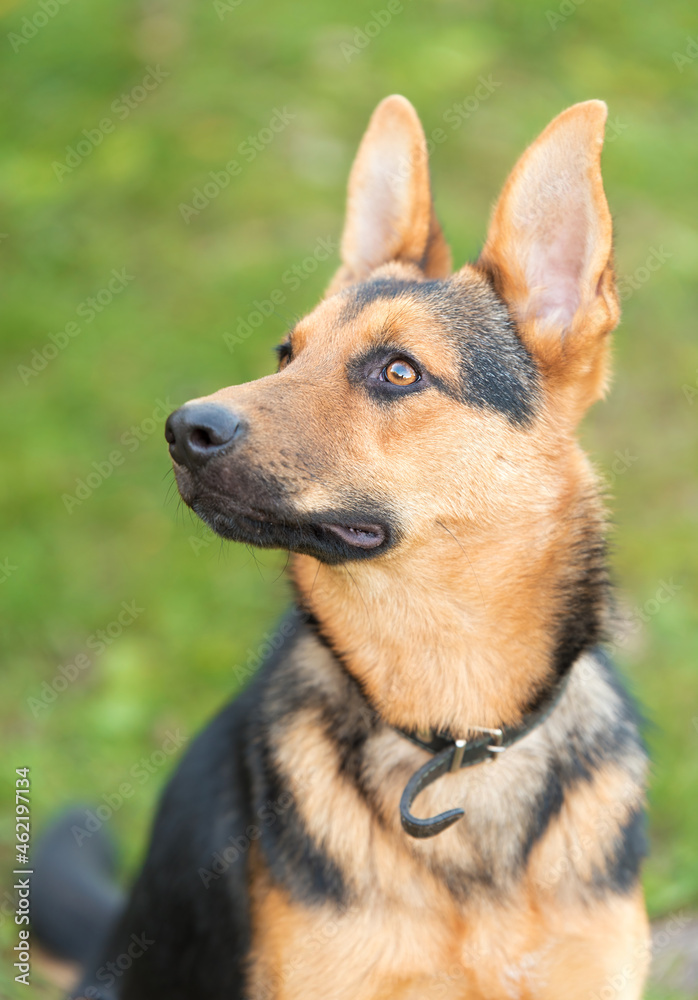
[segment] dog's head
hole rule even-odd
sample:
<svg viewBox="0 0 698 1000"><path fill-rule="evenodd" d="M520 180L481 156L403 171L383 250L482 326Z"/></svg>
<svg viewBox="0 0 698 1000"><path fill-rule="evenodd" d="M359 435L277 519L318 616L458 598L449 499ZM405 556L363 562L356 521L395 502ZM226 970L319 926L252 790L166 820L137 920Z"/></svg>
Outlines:
<svg viewBox="0 0 698 1000"><path fill-rule="evenodd" d="M604 392L608 334L619 318L612 264L612 232L599 166L606 109L600 101L577 104L556 118L519 160L496 206L485 246L477 262L451 274L450 255L432 207L425 137L413 107L395 95L378 105L363 139L351 174L341 267L320 306L295 325L279 347L279 371L257 381L225 389L186 404L169 417L166 433L182 498L220 535L249 543L309 554L327 563L382 557L399 548L421 546L440 524L485 529L496 522L533 520L567 488L574 461L574 429L583 411Z"/></svg>

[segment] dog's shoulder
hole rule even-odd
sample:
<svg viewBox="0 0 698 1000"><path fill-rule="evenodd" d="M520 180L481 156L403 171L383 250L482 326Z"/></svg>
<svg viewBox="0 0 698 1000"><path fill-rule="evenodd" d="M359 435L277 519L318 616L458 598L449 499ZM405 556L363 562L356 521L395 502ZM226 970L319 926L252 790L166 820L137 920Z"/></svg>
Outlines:
<svg viewBox="0 0 698 1000"><path fill-rule="evenodd" d="M275 652L240 696L228 703L187 748L161 799L150 838L148 851L124 912L106 948L83 981L79 995L110 998L124 995L135 999L156 996L239 997L243 987L243 964L250 945L248 865L251 846L258 835L251 783L250 754L265 686L284 658ZM119 971L117 957L132 954L135 947L139 954L124 973Z"/></svg>

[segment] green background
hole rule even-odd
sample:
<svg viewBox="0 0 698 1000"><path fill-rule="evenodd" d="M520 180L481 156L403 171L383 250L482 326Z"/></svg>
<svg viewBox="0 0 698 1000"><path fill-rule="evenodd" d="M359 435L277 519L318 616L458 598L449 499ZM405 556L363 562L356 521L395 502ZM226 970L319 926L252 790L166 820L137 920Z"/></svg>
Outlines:
<svg viewBox="0 0 698 1000"><path fill-rule="evenodd" d="M0 550L3 668L0 678L1 792L9 803L16 766L31 766L35 828L70 801L98 803L128 781L135 791L108 823L121 845L125 873L138 863L156 798L176 759L172 755L141 783L131 769L160 749L170 729L192 736L237 686L236 678L287 600L282 555L220 544L174 498L162 430L164 407L271 371L273 347L292 320L316 303L337 262L303 265L322 240L339 238L348 169L371 110L384 95L400 91L415 103L428 133L443 127L448 137L431 158L437 206L457 264L478 254L491 202L517 156L556 113L575 101L603 97L611 110L603 173L616 228L617 264L625 292L623 321L616 335L615 383L610 397L587 417L582 436L613 494L615 572L622 607L635 624L616 654L652 721L651 856L644 875L652 916L691 911L698 902L697 802L698 700L696 605L696 437L698 398L696 185L698 181L698 19L694 2L618 2L405 3L366 45L357 34L387 3L281 3L133 0L68 0L24 43L13 40L41 10L38 1L6 7L0 41L2 114L6 127L0 153L0 258L2 278L2 546ZM185 222L179 209L233 158L243 168L200 213ZM92 661L49 707L36 706L43 685L84 652ZM294 116L252 162L243 161L240 146L284 108ZM134 278L89 322L76 311L123 267ZM107 116L115 127L59 180L55 165ZM275 312L231 349L224 339L277 289L285 296ZM90 649L90 637L116 620L123 600L143 610L100 654ZM443 121L450 108L474 95L481 75L496 84L458 129ZM70 321L81 329L39 372L25 370ZM124 117L121 102L158 65L168 76ZM94 470L93 462L111 472L69 513L63 498ZM2 810L2 872L13 865L11 813ZM15 940L11 918L1 917L0 940L5 948ZM282 276L296 264L304 273L294 292ZM4 968L0 991L21 997ZM36 971L33 995L53 996ZM676 996L664 982L652 996Z"/></svg>

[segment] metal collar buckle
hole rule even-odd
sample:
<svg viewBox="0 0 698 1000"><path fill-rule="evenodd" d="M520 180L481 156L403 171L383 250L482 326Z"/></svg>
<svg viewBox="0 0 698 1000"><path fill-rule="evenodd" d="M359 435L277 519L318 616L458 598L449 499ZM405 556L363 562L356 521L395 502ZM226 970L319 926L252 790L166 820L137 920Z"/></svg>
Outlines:
<svg viewBox="0 0 698 1000"><path fill-rule="evenodd" d="M475 726L468 727L469 732L486 734L469 740L439 737L439 747L430 746L409 731L397 730L432 754L432 758L414 773L405 787L400 802L400 812L403 829L412 837L421 838L431 837L442 832L464 816L463 808L455 808L426 819L413 816L410 810L413 802L422 791L443 775L461 770L487 761L492 762L505 750L526 737L549 717L560 701L568 683L570 673L568 669L533 708L528 711L519 725L494 728Z"/></svg>
<svg viewBox="0 0 698 1000"><path fill-rule="evenodd" d="M503 735L503 730L500 728L493 728L477 726L468 726L469 730L488 734L493 737L493 743L486 748L491 754L490 761L492 762L497 759L497 755L507 749L502 745ZM450 770L452 774L460 769L464 754L467 744L467 740L461 739L455 740L455 750Z"/></svg>

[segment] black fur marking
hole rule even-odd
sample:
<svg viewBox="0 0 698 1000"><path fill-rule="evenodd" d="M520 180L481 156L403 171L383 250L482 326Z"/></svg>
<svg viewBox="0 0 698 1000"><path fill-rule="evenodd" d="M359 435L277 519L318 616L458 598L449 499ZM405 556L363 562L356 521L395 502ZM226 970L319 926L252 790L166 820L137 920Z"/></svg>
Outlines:
<svg viewBox="0 0 698 1000"><path fill-rule="evenodd" d="M516 879L524 869L535 846L546 835L552 821L559 816L565 797L582 783L593 781L600 768L611 762L620 762L626 757L644 756L646 751L638 729L640 719L634 704L612 663L601 648L597 646L593 653L611 690L618 698L615 725L602 733L596 732L591 740L584 727L570 731L566 755L550 765L539 795L522 813L529 818L528 826L521 831L520 851L514 868L508 876ZM465 874L461 868L438 872L447 880L450 890L456 898L465 898L476 889L488 889L499 894L507 888L496 884L485 864L474 873ZM306 624L333 654L373 729L381 724L378 712L372 707L368 696L352 676L323 632L321 624L311 615L304 615ZM352 778L368 802L373 805L376 818L382 823L379 803L375 802L372 790L364 787L361 780L360 757L361 746L357 745L357 752L352 761ZM603 879L599 876L597 891L613 889L617 883L615 876L602 885ZM336 739L339 728L334 718L328 730ZM539 699L549 697L549 686L540 692ZM348 699L354 717L358 708ZM638 865L642 855L640 845L636 852ZM532 702L529 710L535 710L537 704ZM632 842L628 850L631 857Z"/></svg>
<svg viewBox="0 0 698 1000"><path fill-rule="evenodd" d="M555 640L551 661L552 679L531 688L527 701L522 710L527 713L536 711L549 694L551 684L568 672L583 652L592 648L597 659L604 658L598 645L605 637L607 610L610 598L610 584L606 556L606 547L602 517L596 506L595 495L581 497L577 510L572 516L576 519L575 534L569 547L568 574L557 593ZM623 700L627 697L621 687L617 690Z"/></svg>
<svg viewBox="0 0 698 1000"><path fill-rule="evenodd" d="M231 863L216 864L229 843L244 837L251 821L249 785L245 765L245 746L250 705L256 694L250 690L225 709L189 748L164 794L154 825L148 854L123 916L114 931L108 946L94 960L76 996L92 996L91 988L107 997L124 996L131 1000L149 1000L157 995L173 1000L218 1000L223 996L236 1000L244 996L244 962L250 940L247 900L247 851L242 851ZM143 953L131 962L128 969L119 969L118 958L128 954L135 934Z"/></svg>
<svg viewBox="0 0 698 1000"><path fill-rule="evenodd" d="M275 822L262 826L260 844L272 875L298 899L313 904L330 898L339 904L347 898L347 891L341 870L314 841L302 820L285 779L275 760L283 757L283 736L279 737L284 721L301 711L316 708L324 719L328 714L327 700L320 686L296 674L290 661L293 648L308 633L307 616L297 608L285 619L290 635L286 643L276 651L264 668L265 690L253 721L253 731L258 735L250 754L250 764L253 777L253 794L258 816L270 804L276 815ZM336 720L329 718L326 726L334 739L339 735Z"/></svg>
<svg viewBox="0 0 698 1000"><path fill-rule="evenodd" d="M563 805L565 793L572 783L569 774L564 774L554 765L549 767L544 787L537 801L533 803L530 812L530 822L521 846L520 864L523 868L527 862L533 847L540 841L547 831L552 820L558 816Z"/></svg>
<svg viewBox="0 0 698 1000"><path fill-rule="evenodd" d="M613 845L612 852L607 859L606 871L595 873L595 885L602 894L611 888L620 893L630 892L636 887L642 862L647 854L646 816L643 808L634 809L622 827Z"/></svg>
<svg viewBox="0 0 698 1000"><path fill-rule="evenodd" d="M530 423L534 413L538 389L538 374L534 361L521 341L504 303L489 285L468 285L458 280L411 282L388 279L378 279L348 288L344 293L345 304L340 316L340 323L354 321L366 306L378 300L400 301L415 298L423 302L429 309L460 357L461 379L457 385L451 385L434 373L431 381L461 403L502 413L512 424L524 426Z"/></svg>
<svg viewBox="0 0 698 1000"><path fill-rule="evenodd" d="M570 555L570 563L578 569L577 573L563 589L560 595L561 606L558 615L558 636L553 661L553 668L558 676L564 673L583 651L604 639L604 615L609 593L609 580L606 562L606 549L600 526L590 525L584 528L578 541Z"/></svg>
<svg viewBox="0 0 698 1000"><path fill-rule="evenodd" d="M290 362L292 359L292 348L290 340L286 340L278 344L274 349L275 353L276 353L279 366L286 361Z"/></svg>
<svg viewBox="0 0 698 1000"><path fill-rule="evenodd" d="M397 299L411 295L420 296L426 286L437 286L443 283L434 281L427 282L409 281L382 278L363 282L349 287L341 293L344 300L344 304L338 322L347 323L356 319L364 308L376 301L388 299Z"/></svg>
<svg viewBox="0 0 698 1000"><path fill-rule="evenodd" d="M285 620L291 624L287 637L244 692L215 718L187 751L164 794L153 829L149 851L126 908L107 945L91 964L77 996L127 997L131 1000L147 1000L164 995L170 1000L221 1000L240 1000L245 994L245 963L250 945L248 898L248 863L252 846L258 842L271 873L298 898L308 902L347 898L340 870L312 840L299 815L284 779L272 764L269 741L274 737L274 722L313 699L321 706L320 692L310 685L294 690L295 699L277 699L268 691L306 627L302 615L296 611ZM108 965L127 953L134 934L151 942L123 975L115 978Z"/></svg>
<svg viewBox="0 0 698 1000"><path fill-rule="evenodd" d="M567 756L561 759L550 769L538 803L531 810L531 822L523 845L522 860L526 861L532 849L547 831L550 821L558 815L566 794L583 782L591 782L600 768L606 763L617 762L628 756L645 756L646 750L638 729L638 716L633 702L608 658L600 648L595 648L594 657L602 668L604 679L618 699L616 710L616 724L601 734L596 732L592 742L583 729L573 730L569 735Z"/></svg>
<svg viewBox="0 0 698 1000"><path fill-rule="evenodd" d="M278 731L284 719L308 708L316 710L326 736L336 747L339 759L339 772L350 780L361 797L376 806L372 791L363 780L363 753L368 738L382 723L379 714L369 702L359 683L346 668L328 640L322 633L317 619L306 611L296 610L289 619L297 624L299 638L311 634L332 655L332 666L336 673L333 679L337 686L334 698L330 698L322 686L299 677L288 664L281 664L273 682L268 688L265 703L264 728L269 731ZM283 756L283 741L281 741L280 756Z"/></svg>
<svg viewBox="0 0 698 1000"><path fill-rule="evenodd" d="M332 651L317 621L296 608L286 619L278 634L284 638L247 690L215 719L186 753L162 800L146 860L119 926L83 981L83 993L88 987L107 1000L122 995L137 1000L166 995L171 1000L242 998L245 994L245 964L250 945L248 901L248 863L252 846L258 848L273 878L297 900L311 906L329 900L342 907L353 899L345 875L310 834L290 793L288 775L284 774L283 736L285 724L299 711L313 709L325 733L337 749L340 774L353 783L378 822L386 826L379 793L364 781L363 770L371 758L370 736L385 725L337 656L298 667L293 655L294 646L311 635ZM532 849L560 811L565 795L580 782L590 780L605 761L623 762L645 753L636 726L636 713L608 659L599 651L598 660L612 698L618 696L615 725L591 737L582 724L568 735L564 752L551 764L536 801L520 798L521 828L503 831L496 815L492 816L491 835L480 829L480 854L464 868L456 863L432 868L459 900L479 891L502 900L525 868ZM633 889L646 848L643 815L638 805L606 849L606 862L592 875L591 889L597 896ZM107 965L127 953L134 934L151 942L117 982ZM497 837L518 835L520 849L505 870L497 865Z"/></svg>
<svg viewBox="0 0 698 1000"><path fill-rule="evenodd" d="M284 778L278 771L272 759L270 747L259 747L254 755L255 797L259 814L268 802L277 815L276 823L262 827L260 843L272 876L297 899L307 903L322 903L330 899L339 904L346 900L347 892L341 870L313 840L303 823Z"/></svg>
<svg viewBox="0 0 698 1000"><path fill-rule="evenodd" d="M383 827L387 826L381 810L382 805L372 786L366 782L364 775L364 752L367 740L382 726L386 725L358 679L354 677L313 614L300 609L301 595L297 594L299 607L292 615L303 632L312 634L331 655L333 665L337 670L341 693L339 697L330 702L325 693L312 684L302 683L289 671L280 671L280 685L279 716L311 707L318 709L327 738L335 743L340 760L339 772L352 782L357 793L370 807L377 822ZM270 716L267 724L272 724L276 716Z"/></svg>
<svg viewBox="0 0 698 1000"><path fill-rule="evenodd" d="M373 704L369 694L359 679L352 674L341 653L335 646L328 635L323 631L322 624L313 613L303 610L298 610L305 624L312 632L323 646L329 650L337 664L341 669L351 692L358 701L358 711L367 724L374 728L382 721L379 711ZM298 608L302 607L302 596L294 583L294 587Z"/></svg>

